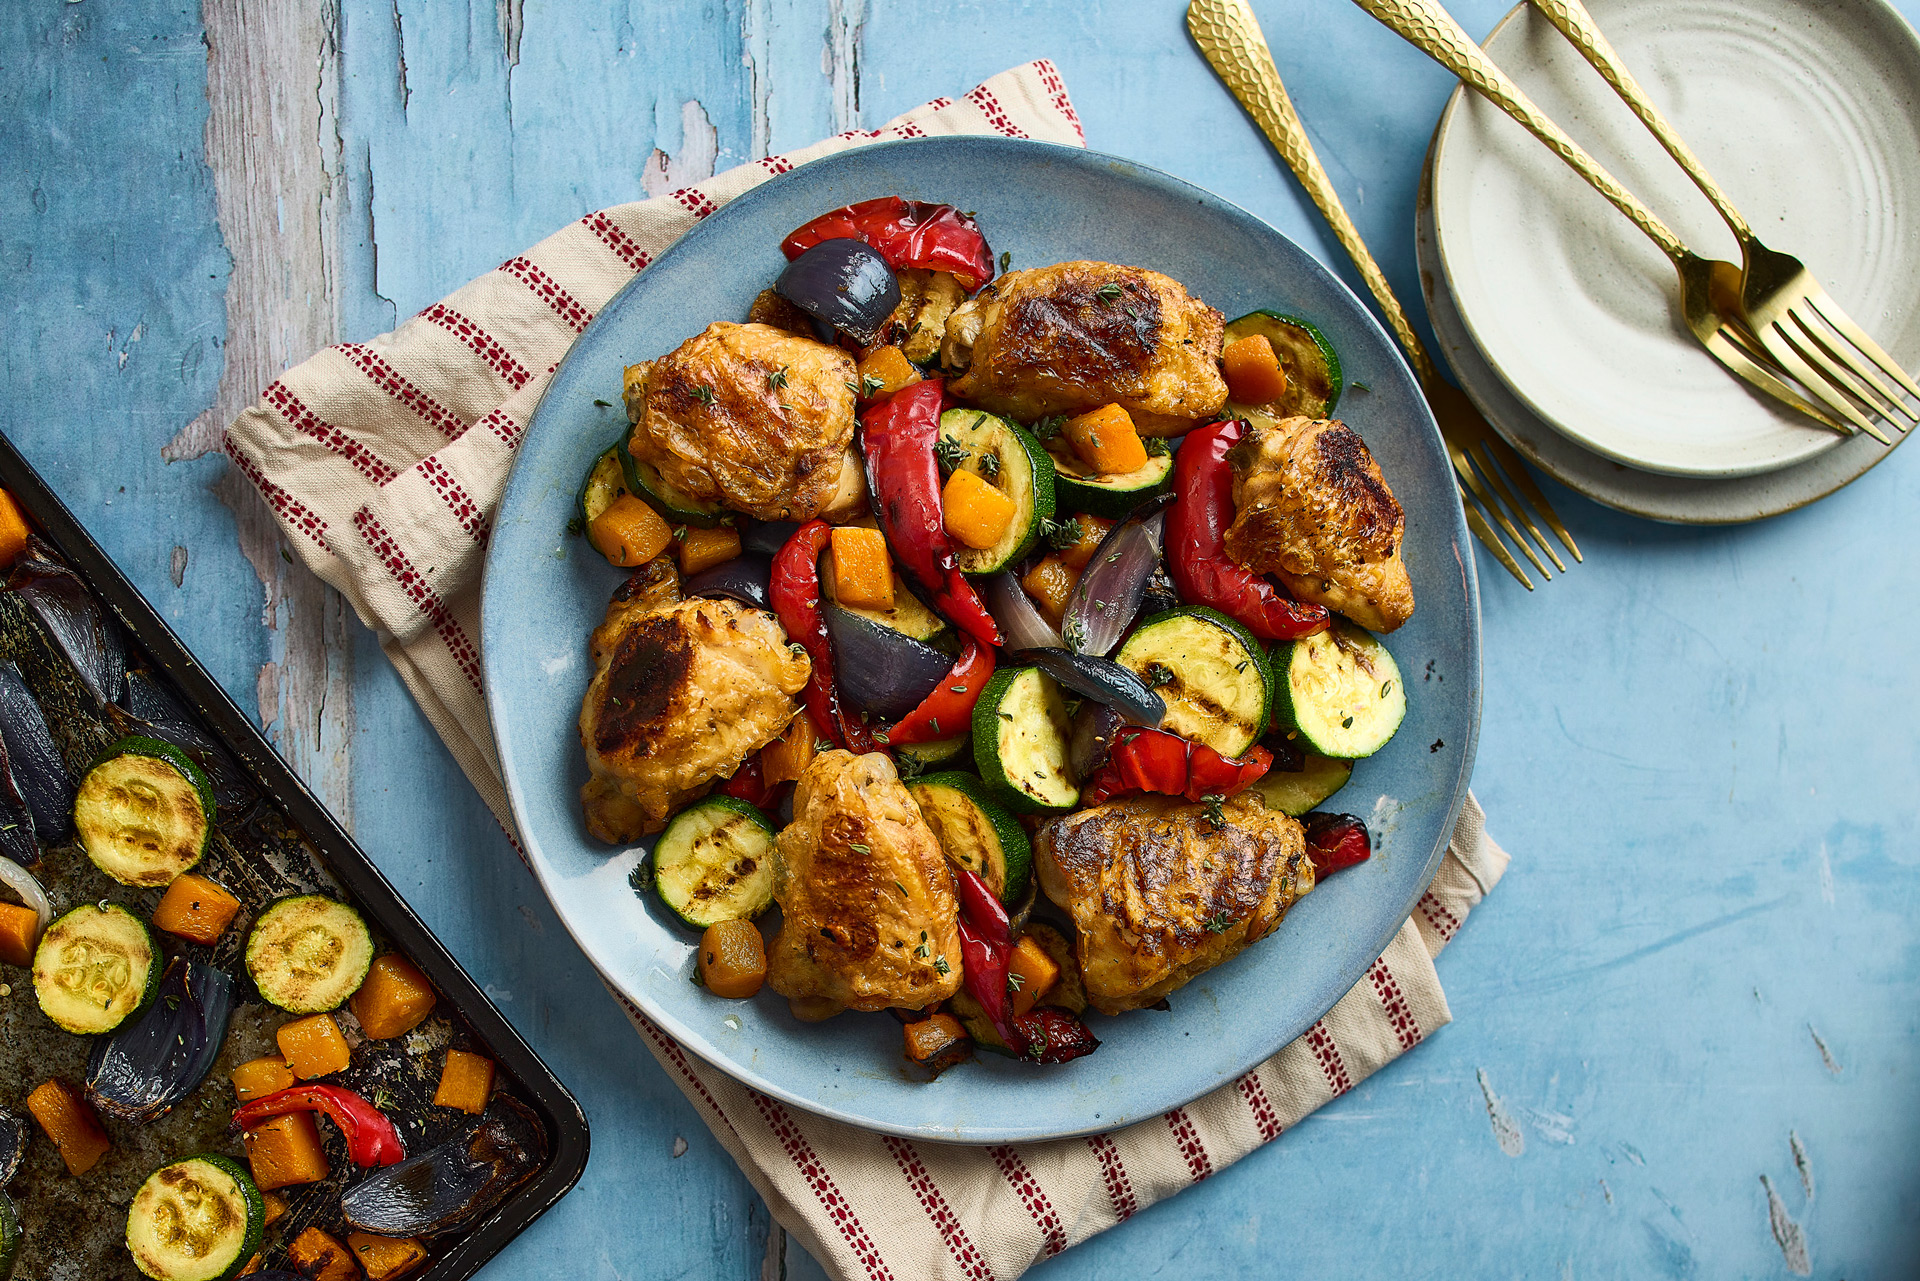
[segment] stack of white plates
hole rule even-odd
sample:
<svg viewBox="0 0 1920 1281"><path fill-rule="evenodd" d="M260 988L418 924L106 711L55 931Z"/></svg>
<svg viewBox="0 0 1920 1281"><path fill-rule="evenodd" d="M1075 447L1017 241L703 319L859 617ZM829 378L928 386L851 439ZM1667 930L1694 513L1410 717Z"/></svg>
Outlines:
<svg viewBox="0 0 1920 1281"><path fill-rule="evenodd" d="M1545 473L1604 504L1654 519L1691 523L1736 523L1792 510L1846 485L1889 452L1865 434L1847 439L1758 395L1719 366L1686 330L1677 307L1677 274L1661 252L1548 150L1480 96L1461 88L1446 107L1429 151L1419 212L1418 253L1430 317L1448 364L1492 425ZM1910 371L1920 365L1920 38L1884 0L1587 0L1596 20L1647 91L1768 244L1802 258L1842 306ZM1701 255L1739 261L1737 245L1716 212L1625 106L1546 19L1523 2L1483 42L1492 59Z"/></svg>

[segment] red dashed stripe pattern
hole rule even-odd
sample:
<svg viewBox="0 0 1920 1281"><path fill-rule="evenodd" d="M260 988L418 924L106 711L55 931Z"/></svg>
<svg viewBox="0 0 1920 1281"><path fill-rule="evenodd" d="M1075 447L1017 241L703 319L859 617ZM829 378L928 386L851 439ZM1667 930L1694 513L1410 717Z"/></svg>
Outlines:
<svg viewBox="0 0 1920 1281"><path fill-rule="evenodd" d="M1138 1203L1122 1158L1115 1143L1105 1133L1087 1137L1086 1142L1098 1161L1111 1206L1118 1221L1125 1221L1138 1211Z"/></svg>
<svg viewBox="0 0 1920 1281"><path fill-rule="evenodd" d="M1239 1091L1247 1104L1262 1142L1270 1142L1282 1132L1282 1127L1256 1070L1241 1078L1237 1084Z"/></svg>
<svg viewBox="0 0 1920 1281"><path fill-rule="evenodd" d="M790 160L783 156L768 156L758 163L772 176L777 176L790 171L794 166Z"/></svg>
<svg viewBox="0 0 1920 1281"><path fill-rule="evenodd" d="M582 218L582 223L590 230L632 271L636 274L651 262L651 256L617 226L606 213L597 211Z"/></svg>
<svg viewBox="0 0 1920 1281"><path fill-rule="evenodd" d="M1418 902L1418 908L1428 922L1441 936L1444 941L1450 940L1461 925L1459 919L1442 904L1429 890Z"/></svg>
<svg viewBox="0 0 1920 1281"><path fill-rule="evenodd" d="M436 458L429 456L416 465L416 470L442 500L467 533L480 542L486 541L485 523L480 507L460 484Z"/></svg>
<svg viewBox="0 0 1920 1281"><path fill-rule="evenodd" d="M374 350L362 344L351 343L339 345L335 348L360 370L374 385L409 409L450 441L458 438L467 426L457 416L397 372Z"/></svg>
<svg viewBox="0 0 1920 1281"><path fill-rule="evenodd" d="M354 523L369 547L382 562L392 577L418 609L427 616L457 665L476 691L482 686L476 649L446 604L378 519L363 507L354 515Z"/></svg>
<svg viewBox="0 0 1920 1281"><path fill-rule="evenodd" d="M542 269L523 256L518 256L503 263L499 269L523 283L577 333L584 330L592 318L592 313L580 304Z"/></svg>
<svg viewBox="0 0 1920 1281"><path fill-rule="evenodd" d="M324 549L328 526L325 520L282 488L265 477L255 463L246 456L229 430L223 434L223 451L260 492L285 525L305 535Z"/></svg>
<svg viewBox="0 0 1920 1281"><path fill-rule="evenodd" d="M284 383L276 380L263 391L262 398L276 410L285 422L296 430L321 444L350 463L358 472L377 485L384 485L398 473L394 468L337 427L321 419L296 397Z"/></svg>
<svg viewBox="0 0 1920 1281"><path fill-rule="evenodd" d="M1338 1047L1322 1021L1317 1021L1304 1035L1304 1039L1313 1053L1335 1095L1340 1096L1352 1088L1352 1082Z"/></svg>
<svg viewBox="0 0 1920 1281"><path fill-rule="evenodd" d="M748 1090L749 1094L762 1118L804 1178L872 1281L891 1281L892 1273L871 1237L806 1138L783 1105L756 1090Z"/></svg>
<svg viewBox="0 0 1920 1281"><path fill-rule="evenodd" d="M1050 60L1042 59L1033 65L1049 96L1049 100L1055 109L1067 119L1080 139L1084 141L1084 130L1067 94L1065 86L1056 67Z"/></svg>
<svg viewBox="0 0 1920 1281"><path fill-rule="evenodd" d="M483 427L498 438L510 449L516 448L521 438L522 429L503 408L498 408L481 417L474 425L478 427Z"/></svg>
<svg viewBox="0 0 1920 1281"><path fill-rule="evenodd" d="M703 219L716 211L717 207L698 187L689 187L672 192L671 197L699 219Z"/></svg>
<svg viewBox="0 0 1920 1281"><path fill-rule="evenodd" d="M442 303L437 303L420 313L421 318L450 332L479 356L516 391L525 386L531 376L524 366L502 345L483 330L477 323Z"/></svg>
<svg viewBox="0 0 1920 1281"><path fill-rule="evenodd" d="M1415 1016L1396 980L1382 959L1377 959L1366 975L1380 1000L1386 1015L1403 1051L1411 1049L1422 1040L1422 1034Z"/></svg>
<svg viewBox="0 0 1920 1281"><path fill-rule="evenodd" d="M971 1281L995 1281L993 1272L976 1248L923 1163L916 1148L910 1143L894 1136L886 1136L885 1142L913 1192L941 1235L956 1262Z"/></svg>
<svg viewBox="0 0 1920 1281"><path fill-rule="evenodd" d="M1028 138L1028 134L1015 125L992 92L982 84L964 96L985 114L991 126L999 133L1013 138Z"/></svg>
<svg viewBox="0 0 1920 1281"><path fill-rule="evenodd" d="M1046 1193L1014 1148L1003 1145L989 1149L989 1153L1003 1176L1022 1201L1043 1234L1042 1257L1051 1257L1065 1249L1067 1242L1061 1221Z"/></svg>
<svg viewBox="0 0 1920 1281"><path fill-rule="evenodd" d="M1190 1176L1196 1183L1210 1176L1213 1171L1211 1160L1190 1117L1183 1108L1176 1108L1164 1115L1180 1154L1186 1162Z"/></svg>

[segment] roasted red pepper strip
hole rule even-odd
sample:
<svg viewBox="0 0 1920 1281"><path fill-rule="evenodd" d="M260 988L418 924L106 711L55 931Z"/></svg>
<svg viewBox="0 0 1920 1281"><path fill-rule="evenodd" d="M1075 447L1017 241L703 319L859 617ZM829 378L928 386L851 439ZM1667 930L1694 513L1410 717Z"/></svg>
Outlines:
<svg viewBox="0 0 1920 1281"><path fill-rule="evenodd" d="M957 924L961 942L964 983L1006 1045L1016 1054L1042 1064L1062 1063L1092 1052L1100 1043L1077 1017L1064 1009L1037 1007L1025 1015L1013 1015L1008 992L1009 961L1012 949L1011 922L1004 907L975 872L955 866L954 875L961 910Z"/></svg>
<svg viewBox="0 0 1920 1281"><path fill-rule="evenodd" d="M1011 1020L1018 1040L1009 1039L1009 1045L1032 1061L1043 1064L1059 1064L1091 1053L1101 1045L1081 1020L1063 1008L1041 1006Z"/></svg>
<svg viewBox="0 0 1920 1281"><path fill-rule="evenodd" d="M1182 796L1197 803L1210 794L1228 798L1262 778L1272 765L1272 753L1257 744L1241 758L1226 757L1211 748L1160 730L1130 727L1118 732L1107 763L1095 771L1082 790L1081 804L1087 808L1136 791Z"/></svg>
<svg viewBox="0 0 1920 1281"><path fill-rule="evenodd" d="M769 596L775 612L788 637L805 648L811 660L811 670L803 697L809 716L820 733L837 746L861 754L874 750L872 735L865 723L842 707L835 687L831 640L819 606L822 592L817 561L830 540L830 527L819 519L802 524L782 547L772 562Z"/></svg>
<svg viewBox="0 0 1920 1281"><path fill-rule="evenodd" d="M1189 604L1210 606L1239 621L1258 637L1269 640L1294 639L1321 631L1330 625L1329 611L1323 606L1294 601L1271 581L1232 560L1225 551L1224 535L1234 518L1232 469L1225 455L1244 436L1245 424L1239 420L1221 420L1188 432L1175 457L1174 491L1177 496L1166 518L1166 566L1181 597Z"/></svg>
<svg viewBox="0 0 1920 1281"><path fill-rule="evenodd" d="M736 772L720 786L719 790L725 795L741 800L763 809L770 808L769 802L777 792L777 786L771 788L765 783L761 761L757 753L748 758Z"/></svg>
<svg viewBox="0 0 1920 1281"><path fill-rule="evenodd" d="M970 293L995 276L993 254L973 218L950 205L907 200L897 195L868 200L823 214L791 233L780 246L789 261L824 240L840 238L858 239L874 248L894 269L917 268L951 272Z"/></svg>
<svg viewBox="0 0 1920 1281"><path fill-rule="evenodd" d="M1362 821L1355 816L1316 811L1307 815L1301 820L1305 830L1307 852L1317 876L1324 876L1369 860L1371 853L1370 834Z"/></svg>
<svg viewBox="0 0 1920 1281"><path fill-rule="evenodd" d="M271 1117L302 1111L319 1111L330 1119L346 1139L350 1157L358 1167L390 1166L404 1159L406 1154L400 1136L389 1119L362 1096L346 1088L322 1084L298 1086L247 1102L234 1111L233 1122L245 1129Z"/></svg>
<svg viewBox="0 0 1920 1281"><path fill-rule="evenodd" d="M933 604L963 631L987 646L1002 644L999 629L960 570L944 521L939 470L934 452L944 389L941 379L928 379L903 389L862 414L860 434L875 511L893 553L916 581L933 596ZM781 573L776 559L773 587L778 591Z"/></svg>
<svg viewBox="0 0 1920 1281"><path fill-rule="evenodd" d="M1010 917L1003 906L978 874L969 869L955 865L953 869L962 918L971 923L977 932L989 942L1002 947L1010 947L1012 943Z"/></svg>
<svg viewBox="0 0 1920 1281"><path fill-rule="evenodd" d="M993 652L970 635L965 637L965 647L949 673L923 702L897 724L876 735L877 740L892 747L950 738L965 732L970 725L974 708L995 667Z"/></svg>

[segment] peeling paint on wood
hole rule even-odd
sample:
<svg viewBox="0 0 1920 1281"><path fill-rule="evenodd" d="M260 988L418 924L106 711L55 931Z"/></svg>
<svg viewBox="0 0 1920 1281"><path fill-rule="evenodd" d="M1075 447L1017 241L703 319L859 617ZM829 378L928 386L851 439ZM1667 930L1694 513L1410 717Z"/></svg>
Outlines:
<svg viewBox="0 0 1920 1281"><path fill-rule="evenodd" d="M1789 1140L1795 1166L1806 1198L1810 1203L1815 1197L1814 1178L1807 1152L1797 1132L1790 1131Z"/></svg>
<svg viewBox="0 0 1920 1281"><path fill-rule="evenodd" d="M1789 1271L1798 1276L1810 1276L1812 1271L1809 1251L1804 1232L1798 1223L1791 1217L1768 1176L1762 1174L1759 1179L1767 1195L1769 1226L1773 1237L1778 1246Z"/></svg>
<svg viewBox="0 0 1920 1281"><path fill-rule="evenodd" d="M1525 1140L1523 1132L1491 1085L1484 1069L1477 1069L1476 1074L1495 1139L1502 1152L1511 1157L1518 1157L1525 1152Z"/></svg>
<svg viewBox="0 0 1920 1281"><path fill-rule="evenodd" d="M862 128L861 97L861 61L866 15L866 0L830 0L826 44L823 54L823 71L830 81L836 133Z"/></svg>
<svg viewBox="0 0 1920 1281"><path fill-rule="evenodd" d="M1815 1028L1809 1022L1808 1030L1812 1040L1818 1051L1824 1066L1832 1074L1838 1077L1842 1072L1842 1066L1831 1052L1828 1045Z"/></svg>
<svg viewBox="0 0 1920 1281"><path fill-rule="evenodd" d="M187 548L176 544L170 552L169 576L174 588L183 587L185 572L188 564L189 556Z"/></svg>
<svg viewBox="0 0 1920 1281"><path fill-rule="evenodd" d="M682 136L680 152L672 157L656 146L650 154L641 176L641 187L648 197L663 195L714 175L718 151L718 134L706 111L696 99L683 103L681 114Z"/></svg>

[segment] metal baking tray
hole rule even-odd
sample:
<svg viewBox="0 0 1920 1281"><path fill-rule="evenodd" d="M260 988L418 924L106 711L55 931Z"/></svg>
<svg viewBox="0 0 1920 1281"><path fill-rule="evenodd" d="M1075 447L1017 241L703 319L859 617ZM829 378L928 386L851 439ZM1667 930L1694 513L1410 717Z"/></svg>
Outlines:
<svg viewBox="0 0 1920 1281"><path fill-rule="evenodd" d="M0 477L57 558L71 568L124 634L128 669L141 668L232 759L246 803L232 815L222 806L217 847L200 870L224 870L243 912L207 956L232 972L249 999L236 1007L218 1062L199 1087L167 1115L141 1126L106 1122L116 1147L84 1176L74 1179L24 1109L24 1096L50 1074L81 1082L91 1039L59 1031L37 1008L29 974L9 969L0 997L0 1102L34 1131L26 1159L6 1190L19 1209L26 1235L16 1275L42 1281L140 1281L123 1241L125 1205L152 1168L202 1151L241 1152L228 1124L233 1099L225 1076L234 1063L273 1051L272 1029L287 1017L261 1003L236 960L245 927L266 896L314 887L344 896L358 905L377 935L410 958L438 989L439 1005L421 1028L391 1041L364 1041L342 1083L391 1099L410 1153L420 1152L454 1133L470 1117L427 1103L445 1046L478 1049L496 1062L500 1089L531 1107L546 1128L548 1155L536 1173L482 1219L429 1241L433 1261L409 1276L424 1281L464 1281L570 1190L585 1169L590 1141L585 1115L570 1094L358 847L5 437L0 433ZM0 592L0 655L20 665L69 762L115 733L112 711L77 695L83 684L47 658L50 634ZM309 1222L343 1238L337 1198L358 1176L339 1136L323 1125L333 1174L327 1182L284 1189L292 1209L268 1233L261 1257L266 1267L283 1266L284 1245ZM111 883L71 844L46 852L36 869L59 911L103 894L149 918L160 893ZM180 941L156 934L168 952Z"/></svg>

